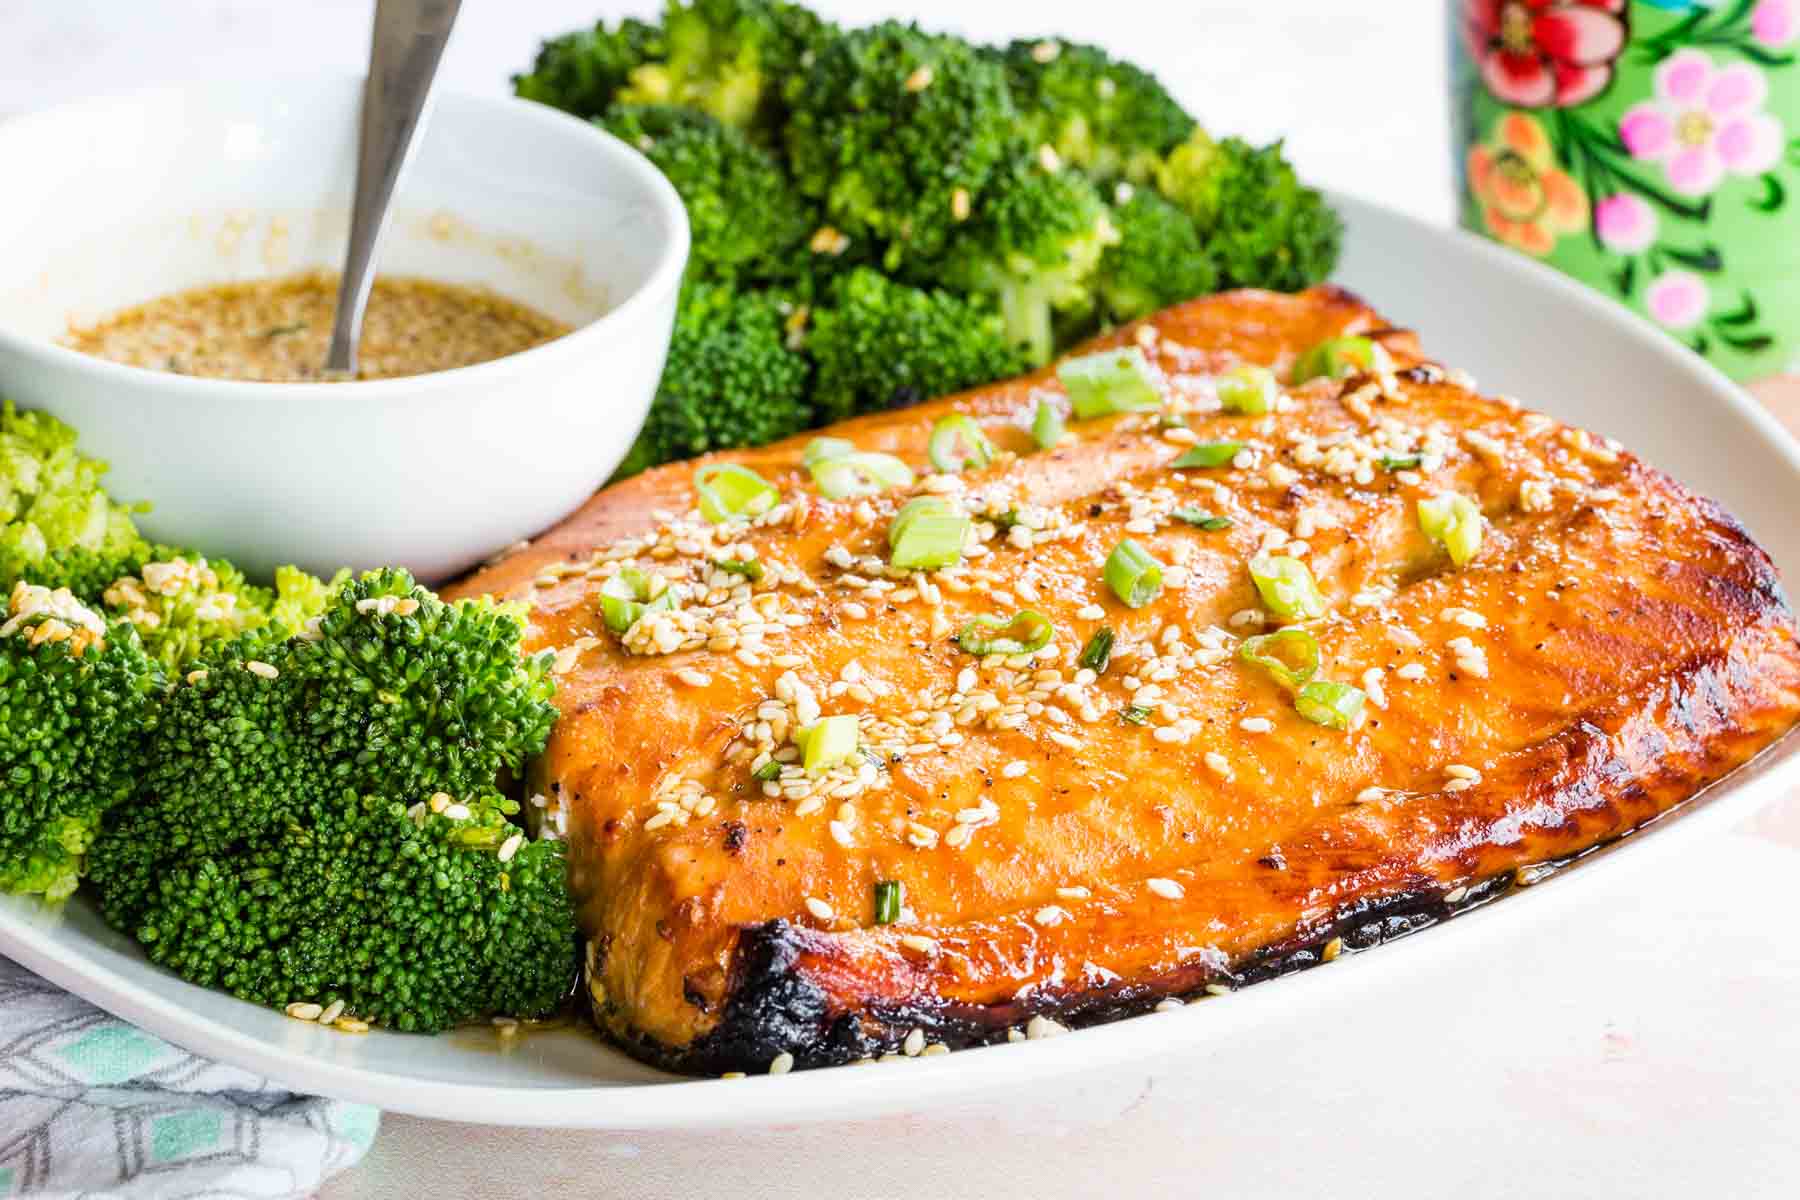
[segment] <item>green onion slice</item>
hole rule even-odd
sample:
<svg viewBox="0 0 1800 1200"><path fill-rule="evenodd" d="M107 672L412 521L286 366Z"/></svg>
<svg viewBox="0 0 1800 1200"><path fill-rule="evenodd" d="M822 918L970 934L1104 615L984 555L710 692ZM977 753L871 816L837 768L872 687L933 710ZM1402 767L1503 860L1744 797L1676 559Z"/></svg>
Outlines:
<svg viewBox="0 0 1800 1200"><path fill-rule="evenodd" d="M1366 696L1362 690L1344 683L1316 680L1302 686L1295 697L1295 707L1300 716L1317 724L1338 730L1349 730L1358 727L1363 719Z"/></svg>
<svg viewBox="0 0 1800 1200"><path fill-rule="evenodd" d="M1383 346L1366 337L1347 336L1327 340L1314 346L1299 357L1294 364L1292 380L1296 385L1320 377L1339 379L1354 374L1390 373L1394 368L1391 357Z"/></svg>
<svg viewBox="0 0 1800 1200"><path fill-rule="evenodd" d="M928 444L928 456L934 468L941 472L958 473L967 470L984 468L992 462L995 452L994 445L971 418L964 414L954 413L939 419L934 425Z"/></svg>
<svg viewBox="0 0 1800 1200"><path fill-rule="evenodd" d="M1247 364L1232 369L1217 379L1215 386L1222 410L1227 413L1250 415L1264 415L1273 409L1279 393L1274 373L1265 367Z"/></svg>
<svg viewBox="0 0 1800 1200"><path fill-rule="evenodd" d="M653 575L634 567L625 567L602 583L600 591L600 602L603 620L609 630L622 635L648 612L674 609L674 595L661 575Z"/></svg>
<svg viewBox="0 0 1800 1200"><path fill-rule="evenodd" d="M1084 647L1078 659L1078 666L1095 671L1096 675L1104 673L1110 661L1111 652L1116 637L1113 628L1103 626L1094 633Z"/></svg>
<svg viewBox="0 0 1800 1200"><path fill-rule="evenodd" d="M927 496L912 499L898 511L889 525L890 564L901 569L935 569L956 564L962 560L962 549L971 525L969 517L941 497Z"/></svg>
<svg viewBox="0 0 1800 1200"><path fill-rule="evenodd" d="M1478 505L1467 497L1456 492L1417 501L1418 525L1428 538L1445 546L1455 566L1462 567L1474 558L1482 543L1485 521Z"/></svg>
<svg viewBox="0 0 1800 1200"><path fill-rule="evenodd" d="M1385 470L1392 471L1417 469L1422 465L1423 457L1419 453L1408 455L1386 455L1381 458L1378 465Z"/></svg>
<svg viewBox="0 0 1800 1200"><path fill-rule="evenodd" d="M756 472L738 465L714 463L700 468L694 475L694 485L700 499L700 510L705 519L715 524L740 519L749 519L769 511L779 499L779 491Z"/></svg>
<svg viewBox="0 0 1800 1200"><path fill-rule="evenodd" d="M957 642L964 651L979 656L994 654L1008 655L1033 653L1049 644L1054 634L1054 625L1045 615L1032 610L1023 610L1007 621L985 616L976 616L963 625L957 636Z"/></svg>
<svg viewBox="0 0 1800 1200"><path fill-rule="evenodd" d="M1244 443L1232 441L1217 441L1196 444L1173 461L1171 465L1172 469L1201 468L1215 468L1227 465L1244 449Z"/></svg>
<svg viewBox="0 0 1800 1200"><path fill-rule="evenodd" d="M752 777L758 781L769 782L778 778L781 772L782 763L772 759L752 772Z"/></svg>
<svg viewBox="0 0 1800 1200"><path fill-rule="evenodd" d="M1325 615L1326 605L1312 574L1303 562L1289 556L1259 555L1249 562L1249 572L1264 603L1270 610L1283 619L1314 619Z"/></svg>
<svg viewBox="0 0 1800 1200"><path fill-rule="evenodd" d="M1268 672L1281 686L1291 691L1297 691L1313 679L1321 666L1321 653L1317 639L1310 631L1300 628L1287 628L1268 634L1246 638L1238 648L1241 661Z"/></svg>
<svg viewBox="0 0 1800 1200"><path fill-rule="evenodd" d="M764 576L766 570L760 561L753 559L722 559L714 561L713 565L718 569L727 573L742 576L754 583L760 581Z"/></svg>
<svg viewBox="0 0 1800 1200"><path fill-rule="evenodd" d="M852 715L840 715L823 718L795 732L795 740L802 750L802 765L808 773L818 773L849 760L857 754L860 732L857 718Z"/></svg>
<svg viewBox="0 0 1800 1200"><path fill-rule="evenodd" d="M1060 408L1047 398L1040 398L1031 425L1031 432L1036 445L1041 449L1049 449L1058 443L1064 435L1065 423Z"/></svg>
<svg viewBox="0 0 1800 1200"><path fill-rule="evenodd" d="M1186 506L1172 510L1171 517L1206 531L1215 531L1231 528L1234 523L1233 518L1211 514L1200 508L1191 506Z"/></svg>
<svg viewBox="0 0 1800 1200"><path fill-rule="evenodd" d="M1151 602L1161 590L1163 577L1162 566L1131 538L1125 538L1115 547L1106 561L1103 572L1106 583L1128 608L1140 608Z"/></svg>
<svg viewBox="0 0 1800 1200"><path fill-rule="evenodd" d="M1119 412L1156 411L1162 404L1153 369L1140 349L1131 346L1068 359L1057 366L1057 374L1069 396L1074 417L1084 420Z"/></svg>
<svg viewBox="0 0 1800 1200"><path fill-rule="evenodd" d="M1147 723L1152 710L1145 706L1133 704L1120 709L1120 718L1125 722L1136 725L1143 725Z"/></svg>
<svg viewBox="0 0 1800 1200"><path fill-rule="evenodd" d="M812 476L821 493L830 499L839 500L871 495L896 487L910 486L914 481L914 473L903 461L891 455L875 452L854 452L849 454L818 461L811 468Z"/></svg>
<svg viewBox="0 0 1800 1200"><path fill-rule="evenodd" d="M903 904L903 884L898 881L879 881L874 886L874 924L885 925L896 923L899 919Z"/></svg>
<svg viewBox="0 0 1800 1200"><path fill-rule="evenodd" d="M844 457L857 452L856 445L846 439L825 437L811 439L803 453L802 465L809 469L822 462Z"/></svg>

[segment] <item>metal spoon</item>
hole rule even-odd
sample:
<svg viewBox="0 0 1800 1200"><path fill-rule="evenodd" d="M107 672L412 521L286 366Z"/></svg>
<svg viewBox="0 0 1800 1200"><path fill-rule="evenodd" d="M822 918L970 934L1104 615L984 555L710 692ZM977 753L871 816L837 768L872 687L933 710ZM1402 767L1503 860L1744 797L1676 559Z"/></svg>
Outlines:
<svg viewBox="0 0 1800 1200"><path fill-rule="evenodd" d="M326 373L354 379L363 316L372 286L375 251L386 224L391 196L416 144L426 101L462 0L377 0L368 75L362 101L357 171L349 241L326 364Z"/></svg>

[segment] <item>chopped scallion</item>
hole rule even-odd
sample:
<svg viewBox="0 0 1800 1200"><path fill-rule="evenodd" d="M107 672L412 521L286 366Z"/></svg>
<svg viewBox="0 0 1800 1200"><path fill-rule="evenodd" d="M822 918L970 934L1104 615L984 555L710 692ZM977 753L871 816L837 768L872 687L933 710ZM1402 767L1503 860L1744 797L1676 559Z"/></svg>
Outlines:
<svg viewBox="0 0 1800 1200"><path fill-rule="evenodd" d="M762 782L770 782L778 778L781 772L782 764L774 759L770 759L752 772L752 777L756 780Z"/></svg>
<svg viewBox="0 0 1800 1200"><path fill-rule="evenodd" d="M1234 523L1233 518L1211 514L1202 509L1190 505L1172 510L1171 517L1206 531L1217 531L1232 527Z"/></svg>
<svg viewBox="0 0 1800 1200"><path fill-rule="evenodd" d="M1084 420L1119 412L1156 411L1162 403L1154 371L1141 349L1129 347L1100 352L1066 360L1057 366L1057 373L1069 396L1074 417Z"/></svg>
<svg viewBox="0 0 1800 1200"><path fill-rule="evenodd" d="M1273 555L1259 555L1249 563L1249 570L1256 587L1266 606L1279 617L1289 620L1318 618L1326 614L1326 604L1312 574L1304 563L1292 557Z"/></svg>
<svg viewBox="0 0 1800 1200"><path fill-rule="evenodd" d="M802 465L809 469L821 462L844 457L857 451L856 446L847 439L823 437L811 439L803 453Z"/></svg>
<svg viewBox="0 0 1800 1200"><path fill-rule="evenodd" d="M1031 425L1031 432L1036 445L1041 449L1048 449L1059 443L1065 432L1065 422L1060 408L1048 398L1040 398Z"/></svg>
<svg viewBox="0 0 1800 1200"><path fill-rule="evenodd" d="M1282 687L1295 692L1313 679L1321 665L1321 652L1316 638L1310 631L1295 627L1245 639L1238 648L1241 661L1268 672Z"/></svg>
<svg viewBox="0 0 1800 1200"><path fill-rule="evenodd" d="M1362 690L1343 683L1315 680L1302 686L1295 697L1295 708L1299 715L1311 722L1337 730L1349 730L1358 727L1363 719L1366 696Z"/></svg>
<svg viewBox="0 0 1800 1200"><path fill-rule="evenodd" d="M992 462L995 452L992 442L968 415L954 412L938 420L934 425L928 444L928 456L934 468L941 472L959 473L966 470L985 468Z"/></svg>
<svg viewBox="0 0 1800 1200"><path fill-rule="evenodd" d="M1132 539L1127 538L1120 541L1110 554L1103 568L1104 579L1113 592L1128 608L1140 608L1150 603L1161 590L1163 577L1162 566Z"/></svg>
<svg viewBox="0 0 1800 1200"><path fill-rule="evenodd" d="M842 456L821 460L811 467L812 476L821 493L830 499L848 499L871 495L897 487L910 486L914 481L914 473L903 461L891 455L874 452L854 452Z"/></svg>
<svg viewBox="0 0 1800 1200"><path fill-rule="evenodd" d="M1115 639L1115 634L1113 628L1103 626L1094 633L1084 647L1078 659L1079 666L1094 671L1096 675L1104 673L1110 661L1111 652Z"/></svg>
<svg viewBox="0 0 1800 1200"><path fill-rule="evenodd" d="M700 510L705 519L715 524L740 519L749 519L769 511L779 499L779 491L756 472L736 464L716 463L699 468L694 477L694 486L700 498Z"/></svg>
<svg viewBox="0 0 1800 1200"><path fill-rule="evenodd" d="M957 636L958 645L966 652L980 656L995 654L1011 655L1033 653L1049 644L1054 634L1054 624L1042 614L1031 610L1023 610L1007 621L985 616L976 616L963 625Z"/></svg>
<svg viewBox="0 0 1800 1200"><path fill-rule="evenodd" d="M969 517L939 496L926 496L912 499L898 511L889 525L890 565L904 569L935 569L961 562L963 546L970 528Z"/></svg>
<svg viewBox="0 0 1800 1200"><path fill-rule="evenodd" d="M895 923L899 920L904 901L903 883L896 881L879 881L874 886L874 924L879 925L886 925Z"/></svg>
<svg viewBox="0 0 1800 1200"><path fill-rule="evenodd" d="M609 630L622 635L648 612L673 609L674 595L663 578L634 567L625 567L602 583L600 590L600 603L603 620Z"/></svg>
<svg viewBox="0 0 1800 1200"><path fill-rule="evenodd" d="M1132 704L1120 709L1120 718L1125 722L1136 725L1143 725L1147 723L1152 710L1147 706Z"/></svg>
<svg viewBox="0 0 1800 1200"><path fill-rule="evenodd" d="M809 774L819 773L850 759L857 754L860 733L857 717L850 715L840 715L823 718L795 732L795 739L802 749L802 765Z"/></svg>
<svg viewBox="0 0 1800 1200"><path fill-rule="evenodd" d="M1408 455L1386 455L1379 459L1379 465L1385 470L1392 471L1416 469L1421 466L1423 460L1420 454Z"/></svg>
<svg viewBox="0 0 1800 1200"><path fill-rule="evenodd" d="M1215 468L1227 465L1244 449L1244 443L1232 441L1217 441L1195 444L1171 463L1172 469L1203 468Z"/></svg>
<svg viewBox="0 0 1800 1200"><path fill-rule="evenodd" d="M1444 545L1454 565L1460 567L1466 565L1478 552L1483 539L1485 520L1478 505L1465 495L1449 493L1440 496L1419 500L1417 504L1418 523L1423 533L1433 541Z"/></svg>
<svg viewBox="0 0 1800 1200"><path fill-rule="evenodd" d="M1338 379L1355 374L1387 373L1393 370L1392 359L1384 347L1366 337L1344 336L1319 343L1300 356L1294 364L1292 380L1297 385L1319 377Z"/></svg>
<svg viewBox="0 0 1800 1200"><path fill-rule="evenodd" d="M742 576L753 582L760 581L764 576L766 570L760 561L752 559L723 559L714 561L713 566L730 574Z"/></svg>
<svg viewBox="0 0 1800 1200"><path fill-rule="evenodd" d="M1279 393L1274 373L1265 367L1247 364L1232 369L1217 379L1215 386L1222 410L1228 414L1263 415L1273 410Z"/></svg>

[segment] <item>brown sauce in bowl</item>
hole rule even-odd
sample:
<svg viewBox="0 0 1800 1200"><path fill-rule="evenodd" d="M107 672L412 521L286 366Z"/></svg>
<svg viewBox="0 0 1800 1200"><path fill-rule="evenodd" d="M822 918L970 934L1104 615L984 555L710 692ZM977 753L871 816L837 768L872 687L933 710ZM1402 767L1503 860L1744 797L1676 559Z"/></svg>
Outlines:
<svg viewBox="0 0 1800 1200"><path fill-rule="evenodd" d="M165 295L84 327L71 327L60 342L74 350L120 363L191 376L249 381L310 382L338 379L323 369L336 305L337 275L325 271L210 286ZM522 304L485 290L421 279L377 277L365 314L356 379L377 379L413 376L486 362L528 349L569 333L569 327Z"/></svg>

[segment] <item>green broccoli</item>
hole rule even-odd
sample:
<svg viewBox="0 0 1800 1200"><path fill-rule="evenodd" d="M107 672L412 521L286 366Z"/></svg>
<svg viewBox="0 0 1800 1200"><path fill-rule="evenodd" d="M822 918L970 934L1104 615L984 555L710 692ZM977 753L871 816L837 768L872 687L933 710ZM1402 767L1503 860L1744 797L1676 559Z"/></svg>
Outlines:
<svg viewBox="0 0 1800 1200"><path fill-rule="evenodd" d="M1151 74L1129 63L1116 60L1097 47L1051 39L1016 40L1001 52L1012 97L1033 142L1051 145L1061 157L1100 183L1122 177L1138 184L1150 180L1162 158L1188 137L1196 122Z"/></svg>
<svg viewBox="0 0 1800 1200"><path fill-rule="evenodd" d="M666 55L628 71L629 82L615 98L626 103L677 104L709 114L726 125L759 135L771 134L779 126L782 84L800 72L835 31L827 22L801 5L775 0L673 0L662 16Z"/></svg>
<svg viewBox="0 0 1800 1200"><path fill-rule="evenodd" d="M615 476L621 478L659 464L729 447L760 445L798 432L814 422L807 396L809 366L804 357L789 348L788 319L772 292L741 292L724 285L690 282L683 289L662 381L640 436Z"/></svg>
<svg viewBox="0 0 1800 1200"><path fill-rule="evenodd" d="M882 260L891 270L903 260L917 262L941 255L968 205L1002 164L1016 119L1002 68L960 39L924 33L915 26L888 22L830 39L818 53L812 67L791 79L786 95L791 111L783 136L798 189L822 202L830 226L853 242L872 238L882 245Z"/></svg>
<svg viewBox="0 0 1800 1200"><path fill-rule="evenodd" d="M529 73L512 76L516 95L586 118L597 117L609 107L631 71L647 63L662 60L667 50L661 27L626 18L616 30L608 30L602 22L591 31L578 31L544 42Z"/></svg>
<svg viewBox="0 0 1800 1200"><path fill-rule="evenodd" d="M640 149L669 178L685 204L693 237L689 273L716 280L789 278L803 268L806 258L802 246L817 224L812 206L795 191L775 159L736 130L699 111L667 105L619 104L609 109L601 122L611 132Z"/></svg>
<svg viewBox="0 0 1800 1200"><path fill-rule="evenodd" d="M142 787L136 802L113 809L90 852L91 875L105 919L141 942L151 959L191 981L269 1006L313 1002L398 1029L433 1031L490 1014L541 1015L558 1005L574 979L575 928L561 843L527 840L508 819L519 806L495 793L496 779L544 747L555 713L548 653L521 658L522 620L513 610L484 601L441 602L402 571L384 569L343 585L311 632L294 637L275 625L209 646L172 693L146 743Z"/></svg>
<svg viewBox="0 0 1800 1200"><path fill-rule="evenodd" d="M1202 244L1196 224L1180 209L1147 188L1135 188L1113 209L1112 218L1121 235L1118 243L1105 249L1099 268L1099 291L1107 319L1119 323L1131 321L1170 304L1210 293L1217 283L1217 270Z"/></svg>
<svg viewBox="0 0 1800 1200"><path fill-rule="evenodd" d="M1052 311L1081 314L1095 308L1096 273L1104 250L1120 239L1104 204L1088 179L1045 158L1019 151L981 195L970 220L952 242L945 265L931 273L960 290L993 295L1002 314L1008 338L1021 349L1029 366L1049 362L1056 347Z"/></svg>
<svg viewBox="0 0 1800 1200"><path fill-rule="evenodd" d="M1253 287L1287 291L1299 290L1326 278L1335 264L1343 232L1342 222L1319 192L1300 183L1279 142L1259 149L1235 137L1216 142L1197 128L1190 139L1174 150L1157 171L1157 189L1195 220L1206 252L1217 266L1222 287Z"/></svg>
<svg viewBox="0 0 1800 1200"><path fill-rule="evenodd" d="M143 545L131 516L149 506L115 504L99 486L108 464L79 453L76 431L44 412L19 412L10 400L0 404L0 594L10 591L14 583L29 572L35 582L69 586L84 598L93 595L86 588L112 579L113 567ZM46 568L46 561L54 556L60 559Z"/></svg>
<svg viewBox="0 0 1800 1200"><path fill-rule="evenodd" d="M1015 374L1024 368L1023 356L1007 339L1000 317L987 305L946 291L918 289L895 282L865 266L834 280L825 306L816 311L804 347L818 367L813 401L821 424L865 412L903 406Z"/></svg>
<svg viewBox="0 0 1800 1200"><path fill-rule="evenodd" d="M18 581L0 610L0 891L41 894L55 902L73 893L102 814L131 794L142 767L142 739L153 718L153 703L165 684L161 671L143 651L130 625L108 623L67 592Z"/></svg>

